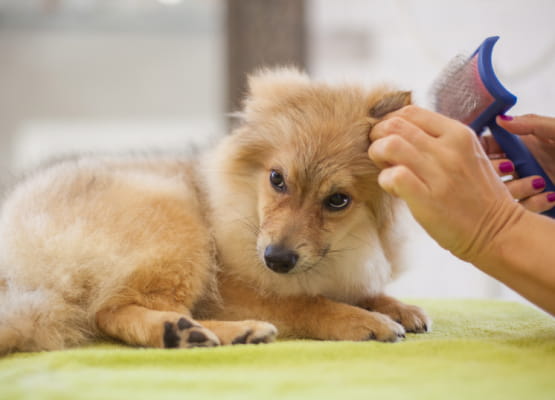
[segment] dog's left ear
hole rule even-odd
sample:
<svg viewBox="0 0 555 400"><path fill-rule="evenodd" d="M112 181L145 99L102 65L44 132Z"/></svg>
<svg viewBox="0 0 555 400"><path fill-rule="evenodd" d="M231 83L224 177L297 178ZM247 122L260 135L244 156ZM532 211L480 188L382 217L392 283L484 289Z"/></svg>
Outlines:
<svg viewBox="0 0 555 400"><path fill-rule="evenodd" d="M407 105L411 104L412 100L411 91L396 91L387 93L380 98L375 104L371 105L369 111L369 115L371 118L380 119L384 117L387 114L397 110Z"/></svg>

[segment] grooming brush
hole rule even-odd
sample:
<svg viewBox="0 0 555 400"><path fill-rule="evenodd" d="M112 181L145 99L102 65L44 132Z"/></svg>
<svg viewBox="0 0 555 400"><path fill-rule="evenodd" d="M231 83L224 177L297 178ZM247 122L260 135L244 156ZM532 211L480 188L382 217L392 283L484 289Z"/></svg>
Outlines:
<svg viewBox="0 0 555 400"><path fill-rule="evenodd" d="M494 72L492 62L492 50L499 37L495 36L486 39L470 57L458 55L445 68L443 72L433 85L431 91L434 109L440 113L469 125L478 135L482 134L485 128L489 129L503 151L515 166L516 171L520 177L535 175L541 176L546 182L546 191L555 191L555 187L545 172L519 137L508 132L495 123L496 116L506 113L516 102L517 98L504 87L497 78ZM555 208L542 213L555 219Z"/></svg>

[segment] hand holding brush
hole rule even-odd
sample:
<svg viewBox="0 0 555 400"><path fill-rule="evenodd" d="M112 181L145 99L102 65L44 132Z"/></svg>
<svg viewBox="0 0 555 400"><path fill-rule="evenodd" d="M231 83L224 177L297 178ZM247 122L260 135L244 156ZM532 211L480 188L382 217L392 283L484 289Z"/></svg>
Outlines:
<svg viewBox="0 0 555 400"><path fill-rule="evenodd" d="M543 177L535 175L521 178L516 174L514 164L505 154L493 136L482 135L481 140L486 151L499 175L504 177L511 176L511 180L506 181L507 187L515 199L528 210L535 212L544 212L552 208L555 204L555 192L545 190L547 186ZM518 136L530 151L552 181L555 182L555 118L531 114L514 117L503 115L497 117L496 121L499 126L509 132Z"/></svg>
<svg viewBox="0 0 555 400"><path fill-rule="evenodd" d="M553 219L528 211L514 200L507 186L502 182L473 130L463 123L432 111L414 106L408 106L390 114L370 131L371 144L368 152L370 157L381 170L378 179L380 186L387 192L404 200L415 218L437 243L463 260L470 262L484 272L504 283L555 316L555 278L553 237L555 237L555 223Z"/></svg>

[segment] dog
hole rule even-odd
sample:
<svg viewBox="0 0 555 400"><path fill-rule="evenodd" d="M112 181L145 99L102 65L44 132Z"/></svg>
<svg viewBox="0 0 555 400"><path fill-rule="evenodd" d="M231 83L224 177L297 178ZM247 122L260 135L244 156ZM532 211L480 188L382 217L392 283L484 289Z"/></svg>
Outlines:
<svg viewBox="0 0 555 400"><path fill-rule="evenodd" d="M159 348L182 348L272 342L279 331L282 337L328 340L373 340L394 342L405 337L405 332L427 332L431 326L430 318L419 307L408 305L384 294L384 286L402 271L398 253L403 240L398 200L381 190L377 182L378 170L367 156L370 128L388 113L410 103L410 93L381 88L368 91L353 85L332 86L311 81L306 75L290 67L260 71L251 77L239 127L214 148L195 157L153 156L82 156L39 169L14 186L3 202L0 217L0 353L62 349L106 337L132 345Z"/></svg>

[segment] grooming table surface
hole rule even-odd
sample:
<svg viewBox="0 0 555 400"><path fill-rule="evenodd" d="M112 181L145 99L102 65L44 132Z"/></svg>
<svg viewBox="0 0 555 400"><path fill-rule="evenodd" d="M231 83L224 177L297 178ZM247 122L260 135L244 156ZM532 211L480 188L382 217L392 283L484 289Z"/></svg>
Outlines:
<svg viewBox="0 0 555 400"><path fill-rule="evenodd" d="M119 344L100 344L64 351L10 355L0 359L0 399L103 399L259 399L343 399L428 399L555 399L555 319L526 305L504 302L476 300L416 300L411 302L425 308L434 320L433 332L428 334L409 334L402 343L294 341L284 340L270 345L241 345L208 349L174 350L133 349Z"/></svg>

